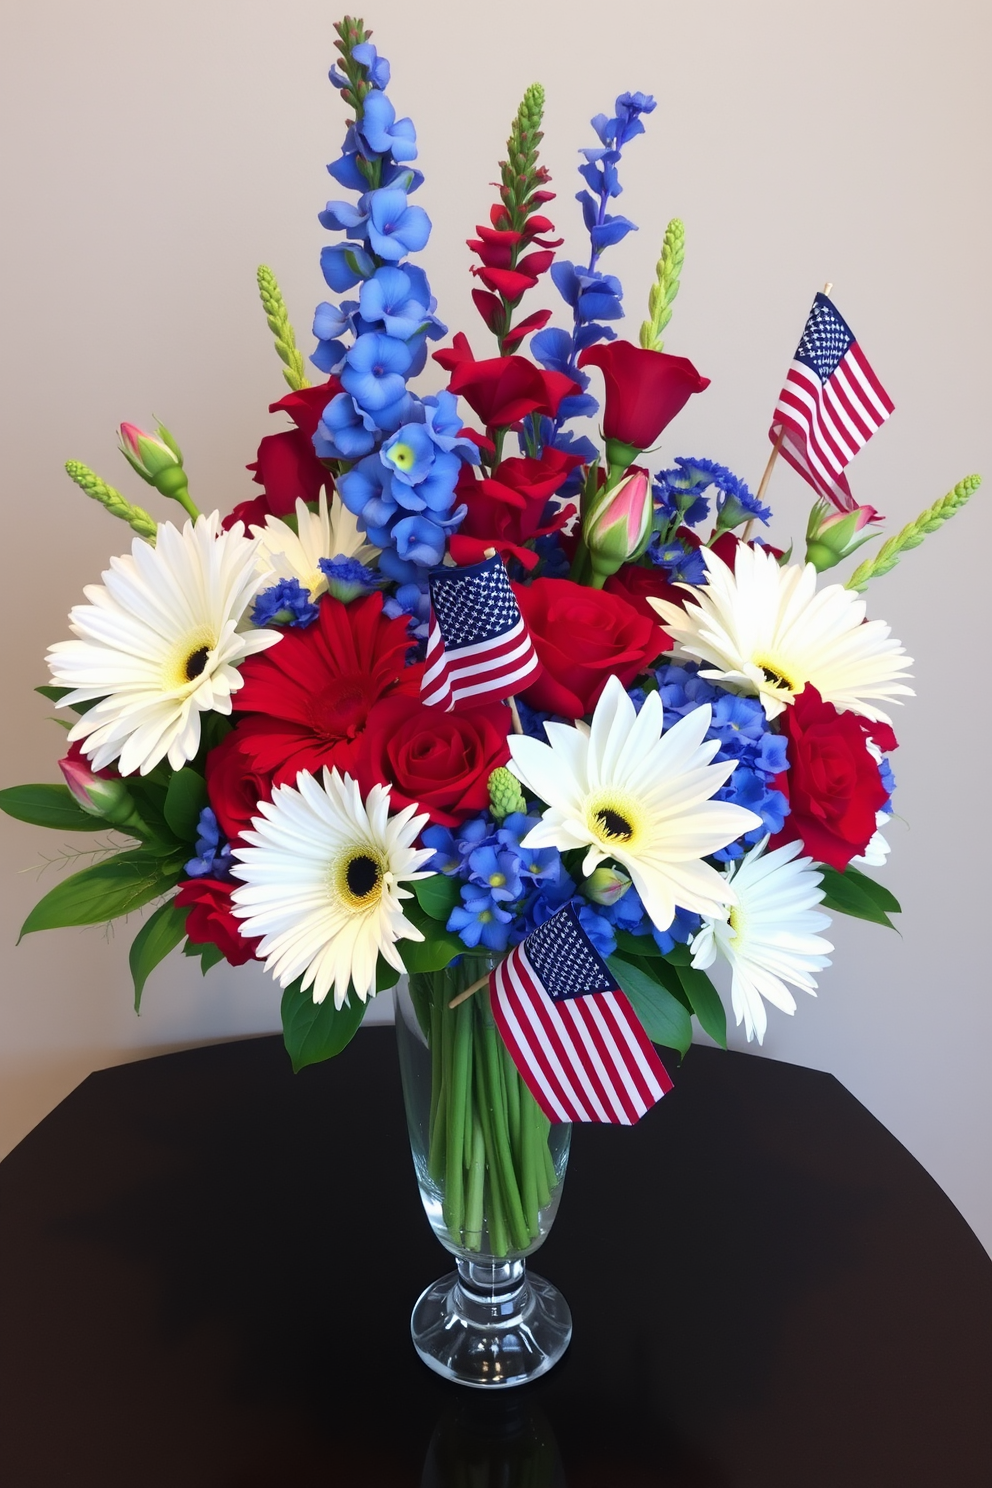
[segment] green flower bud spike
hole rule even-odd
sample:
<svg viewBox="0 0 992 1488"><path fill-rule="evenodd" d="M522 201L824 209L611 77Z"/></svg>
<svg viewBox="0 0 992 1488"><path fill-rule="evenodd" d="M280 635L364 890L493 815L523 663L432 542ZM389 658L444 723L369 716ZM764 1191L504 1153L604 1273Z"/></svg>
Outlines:
<svg viewBox="0 0 992 1488"><path fill-rule="evenodd" d="M80 462L69 460L65 466L66 472L85 494L97 501L112 515L126 521L139 536L154 544L158 526L153 517L145 510L128 502L122 494L102 480L96 473Z"/></svg>
<svg viewBox="0 0 992 1488"><path fill-rule="evenodd" d="M498 823L513 813L526 813L526 802L521 791L520 784L516 777L505 767L499 767L489 775L488 785L490 801L490 813Z"/></svg>
<svg viewBox="0 0 992 1488"><path fill-rule="evenodd" d="M656 268L656 280L649 293L649 318L641 326L639 339L641 348L661 352L664 344L661 334L671 319L673 302L679 292L680 278L684 257L684 223L679 219L674 219L668 223L664 236L661 255Z"/></svg>
<svg viewBox="0 0 992 1488"><path fill-rule="evenodd" d="M189 496L188 479L184 470L182 453L177 442L165 426L159 423L155 435L150 435L133 424L123 423L120 427L120 451L137 474L166 497L178 501L194 521L201 514Z"/></svg>
<svg viewBox="0 0 992 1488"><path fill-rule="evenodd" d="M296 344L295 335L281 291L272 270L267 265L260 265L257 271L257 281L261 302L266 315L268 325L274 336L277 355L284 364L283 375L291 390L296 391L311 386L304 374L304 359Z"/></svg>
<svg viewBox="0 0 992 1488"><path fill-rule="evenodd" d="M976 474L963 478L954 489L923 512L919 517L882 545L877 554L859 565L844 587L863 592L870 580L888 572L897 564L902 553L921 544L927 535L936 531L962 508L981 484L981 476Z"/></svg>

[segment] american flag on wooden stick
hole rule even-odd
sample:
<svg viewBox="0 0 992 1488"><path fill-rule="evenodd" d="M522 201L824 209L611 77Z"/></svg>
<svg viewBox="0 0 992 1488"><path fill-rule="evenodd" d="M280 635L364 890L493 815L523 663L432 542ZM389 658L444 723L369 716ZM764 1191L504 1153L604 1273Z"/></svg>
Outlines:
<svg viewBox="0 0 992 1488"><path fill-rule="evenodd" d="M624 993L584 932L573 908L567 904L516 947L496 967L488 979L495 1022L520 1074L544 1113L553 1121L590 1121L632 1125L672 1087L672 1083Z"/></svg>
<svg viewBox="0 0 992 1488"><path fill-rule="evenodd" d="M435 569L430 576L431 610L424 676L421 685L421 701L427 705L439 705L450 711L462 700L476 701L484 695L489 702L507 698L528 685L541 667L499 554L468 567Z"/></svg>
<svg viewBox="0 0 992 1488"><path fill-rule="evenodd" d="M769 436L786 460L824 497L840 511L851 511L857 506L843 471L849 462L892 412L894 407L847 324L825 294L818 292L774 412Z"/></svg>

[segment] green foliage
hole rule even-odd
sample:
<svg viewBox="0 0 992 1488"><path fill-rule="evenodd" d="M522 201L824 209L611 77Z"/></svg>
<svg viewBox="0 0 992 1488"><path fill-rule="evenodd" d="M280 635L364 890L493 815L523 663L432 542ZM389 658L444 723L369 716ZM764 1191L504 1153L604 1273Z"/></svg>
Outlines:
<svg viewBox="0 0 992 1488"><path fill-rule="evenodd" d="M892 928L894 928L888 914L901 912L901 905L888 890L871 878L850 866L842 873L826 865L820 865L818 871L824 876L822 885L825 895L822 902L825 909L844 913Z"/></svg>
<svg viewBox="0 0 992 1488"><path fill-rule="evenodd" d="M285 989L281 1005L284 1041L296 1073L306 1066L320 1062L336 1055L348 1044L360 1026L367 1007L351 988L346 1002L340 1010L335 1008L333 989L321 1004L314 1004L310 990L302 993L298 979Z"/></svg>
<svg viewBox="0 0 992 1488"><path fill-rule="evenodd" d="M199 958L201 962L201 973L204 977L212 967L225 959L222 951L213 942L199 943L187 939L183 947L183 955L193 958Z"/></svg>
<svg viewBox="0 0 992 1488"><path fill-rule="evenodd" d="M26 934L45 929L101 923L136 910L173 887L181 866L181 859L164 859L143 847L120 853L71 875L47 893L31 911L22 927L19 939Z"/></svg>
<svg viewBox="0 0 992 1488"><path fill-rule="evenodd" d="M961 480L953 490L936 502L894 536L886 541L874 556L858 566L845 585L848 589L863 591L871 579L887 573L897 564L902 553L920 545L927 535L936 531L962 508L981 484L981 477L975 473Z"/></svg>
<svg viewBox="0 0 992 1488"><path fill-rule="evenodd" d="M49 685L42 685L35 688L35 692L41 695L50 701L58 703L74 689ZM95 706L99 699L95 698L69 705L74 713L81 715L85 713Z"/></svg>
<svg viewBox="0 0 992 1488"><path fill-rule="evenodd" d="M663 350L664 342L661 335L671 318L673 302L679 292L681 271L684 259L684 225L680 219L674 219L668 223L664 236L661 255L656 268L656 280L649 293L649 318L640 326L640 347L659 352Z"/></svg>
<svg viewBox="0 0 992 1488"><path fill-rule="evenodd" d="M202 776L187 765L173 774L168 784L162 809L165 823L180 842L195 842L200 811L208 804L206 784Z"/></svg>
<svg viewBox="0 0 992 1488"><path fill-rule="evenodd" d="M177 906L173 898L153 912L137 933L129 951L129 963L134 986L134 1011L139 1012L143 988L151 971L179 944L185 934L187 911Z"/></svg>
<svg viewBox="0 0 992 1488"><path fill-rule="evenodd" d="M617 953L607 959L608 966L625 994L629 999L650 1040L684 1054L691 1044L692 1030L690 1014L681 1001L657 981L652 974Z"/></svg>
<svg viewBox="0 0 992 1488"><path fill-rule="evenodd" d="M438 873L428 878L414 881L412 887L419 905L430 918L436 921L446 922L454 905L460 902L460 880Z"/></svg>
<svg viewBox="0 0 992 1488"><path fill-rule="evenodd" d="M112 515L126 521L139 536L154 544L158 526L153 517L143 509L128 502L122 494L104 481L84 464L71 460L66 462L65 469L70 477L87 495L101 504Z"/></svg>
<svg viewBox="0 0 992 1488"><path fill-rule="evenodd" d="M421 908L418 900L404 902L404 914L426 937L423 943L406 938L398 942L398 948L408 973L414 974L441 970L448 965L455 955L464 954L467 948L460 938L443 930L439 922Z"/></svg>
<svg viewBox="0 0 992 1488"><path fill-rule="evenodd" d="M721 1047L726 1048L727 1044L726 1012L718 993L708 975L703 971L694 968L690 965L679 965L673 968L703 1030Z"/></svg>
<svg viewBox="0 0 992 1488"><path fill-rule="evenodd" d="M13 818L32 824L63 831L83 831L106 830L108 825L105 821L84 811L64 784L27 784L0 790L0 809Z"/></svg>
<svg viewBox="0 0 992 1488"><path fill-rule="evenodd" d="M653 959L662 957L662 953L651 935L634 935L621 929L615 929L614 933L618 950L629 958L646 958Z"/></svg>
<svg viewBox="0 0 992 1488"><path fill-rule="evenodd" d="M506 211L506 226L513 231L521 231L535 205L530 199L533 192L545 185L549 178L547 170L537 164L538 148L543 136L541 129L544 103L544 90L542 84L534 83L527 88L512 125L507 145L507 160L500 162L502 184L499 192Z"/></svg>
<svg viewBox="0 0 992 1488"><path fill-rule="evenodd" d="M284 366L283 376L291 389L295 391L311 386L304 373L304 359L296 344L295 335L281 291L272 270L267 265L260 265L257 271L257 281L261 302L266 315L268 325L275 339L275 349Z"/></svg>

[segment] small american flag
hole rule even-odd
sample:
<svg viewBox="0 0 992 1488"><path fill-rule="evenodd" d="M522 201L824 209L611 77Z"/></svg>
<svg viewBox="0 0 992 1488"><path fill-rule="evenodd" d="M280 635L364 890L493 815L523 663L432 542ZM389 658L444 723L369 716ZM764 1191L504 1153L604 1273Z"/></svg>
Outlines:
<svg viewBox="0 0 992 1488"><path fill-rule="evenodd" d="M430 574L431 611L426 656L426 668L421 685L421 701L427 705L443 705L448 712L462 699L474 700L484 694L492 702L511 696L532 679L541 667L499 554L463 568L439 568Z"/></svg>
<svg viewBox="0 0 992 1488"><path fill-rule="evenodd" d="M584 932L571 905L566 905L510 952L490 974L489 983L494 1020L516 1066L541 1109L553 1122L590 1121L632 1125L673 1086L625 995Z"/></svg>
<svg viewBox="0 0 992 1488"><path fill-rule="evenodd" d="M856 506L843 469L893 411L894 406L865 357L850 328L824 293L818 293L776 406L769 436L790 464L840 511L850 511Z"/></svg>

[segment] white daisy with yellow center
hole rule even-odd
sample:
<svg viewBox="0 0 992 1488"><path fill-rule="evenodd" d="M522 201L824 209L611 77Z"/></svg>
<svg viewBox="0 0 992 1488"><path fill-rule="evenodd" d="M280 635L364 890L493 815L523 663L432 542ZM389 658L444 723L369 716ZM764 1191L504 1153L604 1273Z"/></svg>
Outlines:
<svg viewBox="0 0 992 1488"><path fill-rule="evenodd" d="M232 872L243 884L232 892L233 913L240 918L242 935L262 938L258 953L283 988L302 977L302 990L312 989L313 1002L322 1003L333 986L335 1007L342 1008L350 985L363 1003L374 990L379 955L401 973L405 967L395 944L399 939L424 940L423 933L404 915L401 902L414 896L399 883L432 876L419 870L433 855L432 850L411 847L430 817L411 805L389 817L390 790L376 784L364 804L353 777L324 768L322 785L308 771L298 774L296 786L277 786L270 803L261 803L251 831L242 834L248 846L235 849Z"/></svg>
<svg viewBox="0 0 992 1488"><path fill-rule="evenodd" d="M710 799L731 775L737 762L710 763L720 746L718 740L703 741L712 717L708 704L695 709L663 734L663 707L658 693L649 694L638 715L617 677L611 676L595 709L591 726L546 724L549 745L525 736L510 736L511 771L546 804L541 822L521 840L526 847L586 848L582 871L588 877L603 860L614 860L629 874L650 918L659 929L666 929L674 919L676 905L701 914L723 915L736 896L724 876L702 859L762 824L757 814L731 803Z"/></svg>
<svg viewBox="0 0 992 1488"><path fill-rule="evenodd" d="M319 567L319 559L353 558L368 566L382 550L369 544L357 525L357 519L343 504L335 492L329 506L326 493L321 490L316 513L301 500L296 501L296 531L285 521L269 514L263 526L252 526L251 535L259 540L259 561L280 580L296 578L314 602L328 587L328 579Z"/></svg>
<svg viewBox="0 0 992 1488"><path fill-rule="evenodd" d="M708 918L692 941L692 966L707 971L720 956L732 967L732 1004L738 1026L743 1021L748 1041L762 1042L767 1025L766 1000L791 1016L797 1005L786 983L816 995L816 982L812 974L829 966L832 944L815 932L829 928L831 918L814 908L823 900L822 878L809 857L798 857L803 845L798 840L766 853L767 837L737 863L728 866L727 877L736 892L737 902L726 919Z"/></svg>
<svg viewBox="0 0 992 1488"><path fill-rule="evenodd" d="M869 719L891 722L877 704L914 694L902 681L913 663L882 621L865 621L866 603L855 593L835 583L816 591L817 574L812 565L779 565L772 552L740 544L732 571L711 549L701 548L707 571L706 587L679 585L692 595L684 608L665 600L649 599L683 653L710 665L701 670L702 677L742 692L758 694L769 720L782 712L809 681L836 709L853 711Z"/></svg>
<svg viewBox="0 0 992 1488"><path fill-rule="evenodd" d="M46 657L54 683L73 689L57 706L66 707L100 698L69 731L68 739L85 741L82 748L96 770L116 760L121 774L148 773L165 757L176 770L196 755L200 742L200 714L209 711L230 715L233 695L243 685L237 666L247 657L277 643L280 632L254 628L247 617L256 594L271 575L257 564L257 543L245 537L242 523L223 532L217 512L177 528L169 523L159 524L155 546L136 537L129 554L113 558L101 584L83 590L90 604L73 607L69 623L77 639L55 643Z"/></svg>

